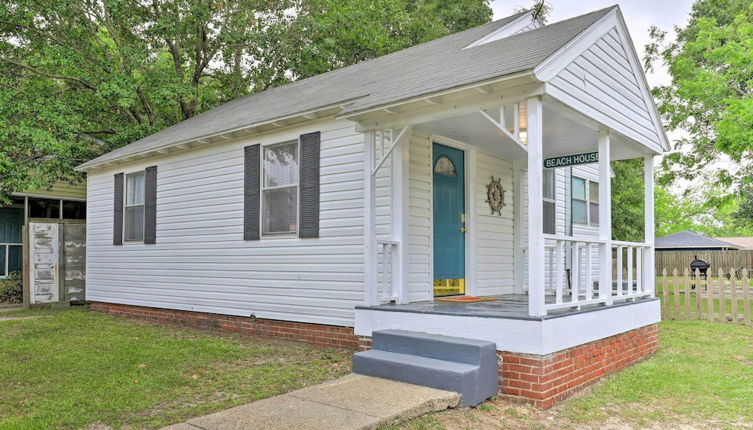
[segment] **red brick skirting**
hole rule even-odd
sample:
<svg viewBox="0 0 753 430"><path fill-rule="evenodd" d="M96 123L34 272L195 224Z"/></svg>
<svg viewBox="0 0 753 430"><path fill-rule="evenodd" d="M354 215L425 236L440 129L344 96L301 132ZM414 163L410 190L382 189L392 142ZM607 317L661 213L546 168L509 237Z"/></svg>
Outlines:
<svg viewBox="0 0 753 430"><path fill-rule="evenodd" d="M97 302L91 302L91 309L98 312L155 323L179 325L202 329L213 329L249 335L255 335L303 342L317 346L355 349L359 349L360 341L351 328L345 327L265 319L208 313L137 306Z"/></svg>
<svg viewBox="0 0 753 430"><path fill-rule="evenodd" d="M542 408L548 408L578 390L597 381L604 376L624 368L646 357L656 351L658 346L658 326L655 324L544 356L538 355L529 355L498 351L500 378L500 392L504 398L531 403Z"/></svg>

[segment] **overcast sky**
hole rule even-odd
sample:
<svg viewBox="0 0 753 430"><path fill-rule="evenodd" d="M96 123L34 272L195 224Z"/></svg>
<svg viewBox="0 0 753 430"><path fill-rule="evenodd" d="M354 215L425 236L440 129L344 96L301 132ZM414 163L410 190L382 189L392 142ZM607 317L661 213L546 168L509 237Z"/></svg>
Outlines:
<svg viewBox="0 0 753 430"><path fill-rule="evenodd" d="M675 25L685 26L693 0L546 0L553 7L549 22L554 22L569 18L616 4L619 4L626 21L631 36L641 60L643 56L643 48L649 41L648 30L651 25L655 25L662 29L671 31ZM495 19L511 15L516 7L528 7L534 3L529 0L493 0L492 5ZM668 83L666 72L662 69L648 76L649 84L653 86Z"/></svg>

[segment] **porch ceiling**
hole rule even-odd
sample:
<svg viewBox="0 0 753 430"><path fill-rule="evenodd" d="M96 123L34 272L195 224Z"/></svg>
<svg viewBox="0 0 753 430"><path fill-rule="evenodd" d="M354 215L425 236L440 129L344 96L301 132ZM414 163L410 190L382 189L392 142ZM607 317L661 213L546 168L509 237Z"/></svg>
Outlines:
<svg viewBox="0 0 753 430"><path fill-rule="evenodd" d="M544 135L543 150L543 158L597 151L598 133L598 124L567 106L548 97L544 97L543 102ZM430 135L445 137L475 146L481 150L512 161L527 159L527 152L514 142L478 112L472 112L449 118L443 118L414 125L414 128ZM612 132L612 159L616 160L642 157L649 153L646 148L618 134ZM507 123L512 122L509 117Z"/></svg>

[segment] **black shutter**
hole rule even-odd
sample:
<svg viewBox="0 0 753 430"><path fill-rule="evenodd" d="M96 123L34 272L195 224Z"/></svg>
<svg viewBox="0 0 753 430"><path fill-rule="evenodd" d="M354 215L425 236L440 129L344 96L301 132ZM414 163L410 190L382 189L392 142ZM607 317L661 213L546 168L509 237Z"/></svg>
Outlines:
<svg viewBox="0 0 753 430"><path fill-rule="evenodd" d="M315 132L300 136L300 174L299 237L304 238L314 238L319 237L320 191L320 148L321 132Z"/></svg>
<svg viewBox="0 0 753 430"><path fill-rule="evenodd" d="M124 174L122 173L114 174L114 186L113 227L113 245L122 245L123 241L123 222Z"/></svg>
<svg viewBox="0 0 753 430"><path fill-rule="evenodd" d="M156 244L156 214L157 204L156 200L157 194L157 166L154 166L145 168L144 221L144 244Z"/></svg>
<svg viewBox="0 0 753 430"><path fill-rule="evenodd" d="M244 148L244 240L257 240L261 237L259 231L260 225L260 145L252 145Z"/></svg>

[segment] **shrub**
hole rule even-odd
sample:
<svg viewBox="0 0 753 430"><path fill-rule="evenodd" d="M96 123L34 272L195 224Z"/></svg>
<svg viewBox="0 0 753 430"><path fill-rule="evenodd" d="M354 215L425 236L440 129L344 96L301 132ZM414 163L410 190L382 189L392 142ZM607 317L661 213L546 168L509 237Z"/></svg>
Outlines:
<svg viewBox="0 0 753 430"><path fill-rule="evenodd" d="M7 279L0 279L0 303L13 304L19 304L23 302L23 284L21 272L11 272Z"/></svg>

